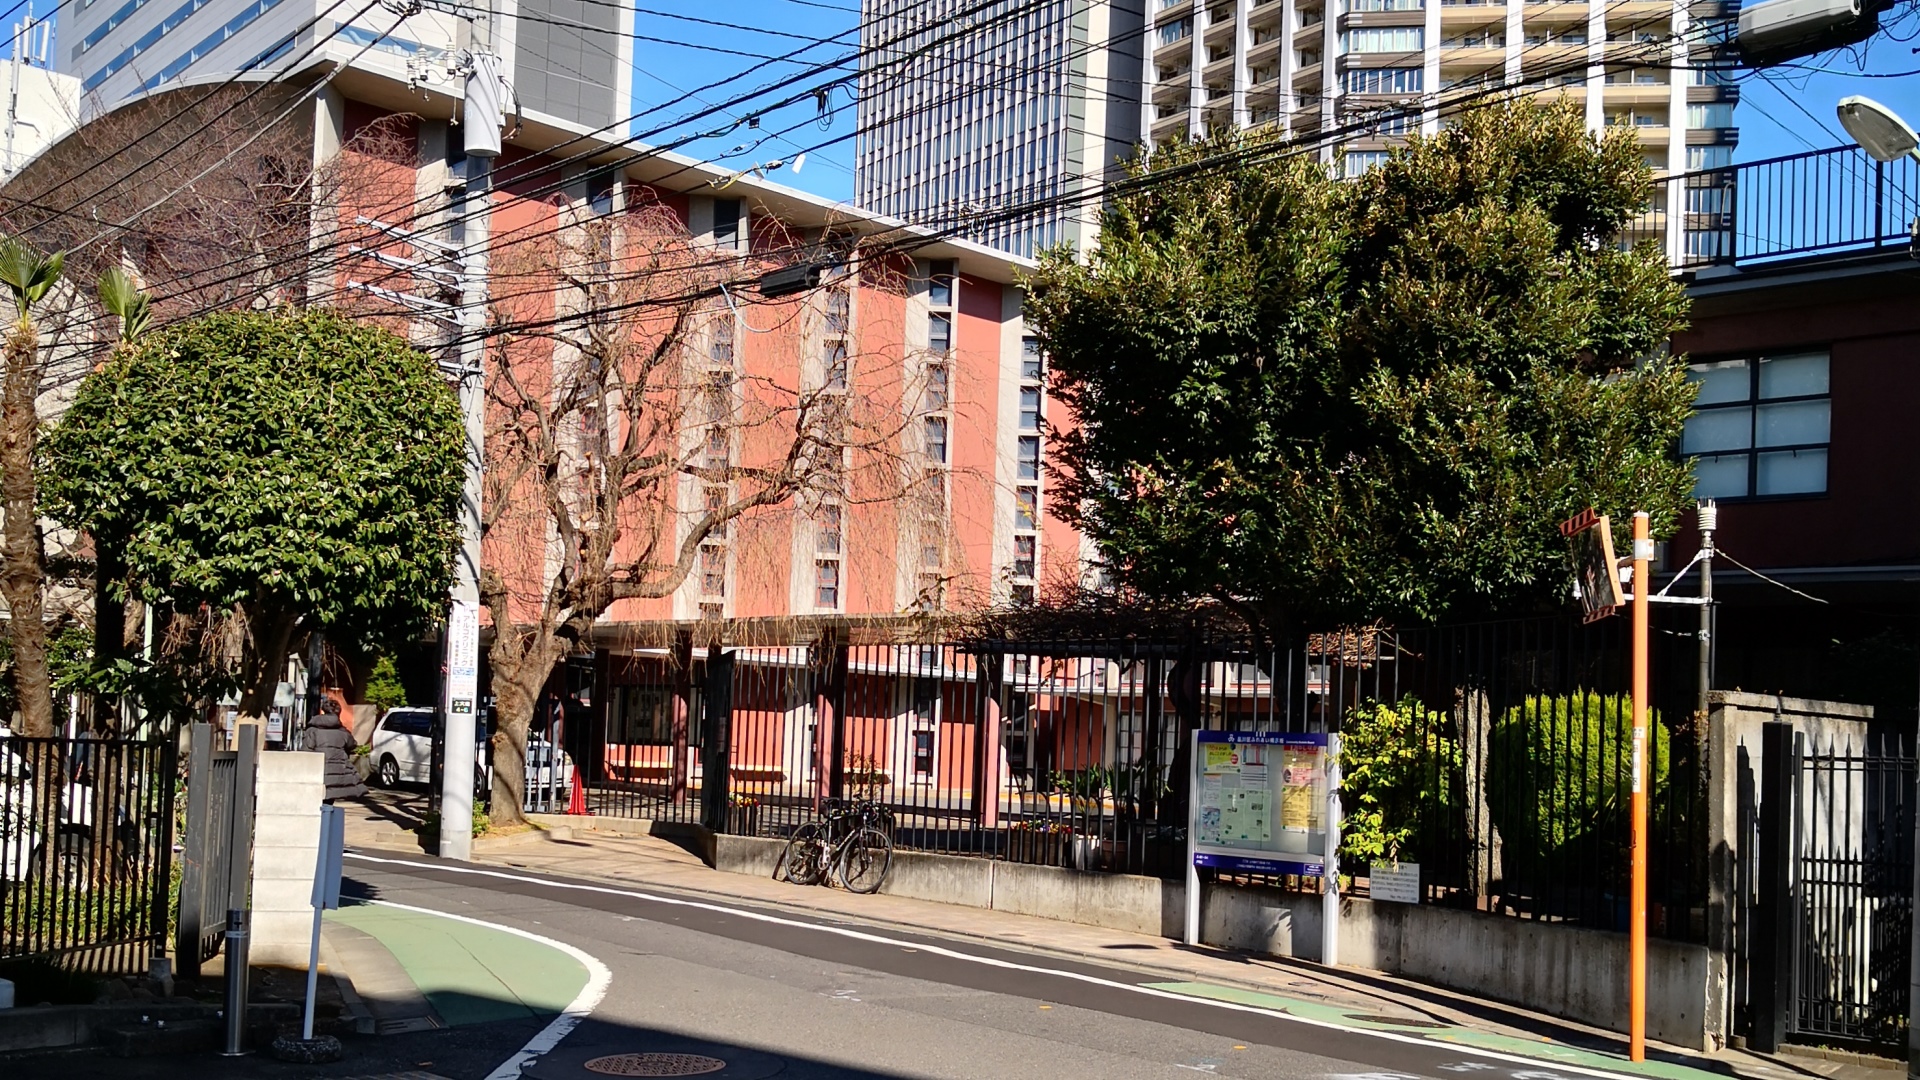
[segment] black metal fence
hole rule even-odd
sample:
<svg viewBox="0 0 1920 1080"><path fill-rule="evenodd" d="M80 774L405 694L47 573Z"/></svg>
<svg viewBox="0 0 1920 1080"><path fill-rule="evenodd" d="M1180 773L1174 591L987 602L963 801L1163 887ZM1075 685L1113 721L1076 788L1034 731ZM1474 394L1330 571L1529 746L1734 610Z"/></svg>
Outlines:
<svg viewBox="0 0 1920 1080"><path fill-rule="evenodd" d="M1350 775L1342 798L1350 845L1367 832L1369 810L1400 861L1418 863L1426 901L1606 929L1625 929L1627 922L1631 732L1629 625L1623 617L1585 624L1564 617L1322 636L1307 656L1310 685L1325 685L1322 710L1343 716L1344 756L1354 763L1377 760L1371 779ZM1655 608L1651 641L1649 928L1656 935L1697 942L1705 936L1706 838L1704 719L1696 715L1697 611Z"/></svg>
<svg viewBox="0 0 1920 1080"><path fill-rule="evenodd" d="M1760 807L1762 884L1755 930L1753 1022L1763 1049L1783 1038L1905 1052L1909 1020L1914 870L1915 787L1920 771L1913 744L1903 737L1849 738L1789 731L1784 724L1769 724L1765 744L1767 778Z"/></svg>
<svg viewBox="0 0 1920 1080"><path fill-rule="evenodd" d="M872 797L891 809L902 848L1119 872L1174 875L1183 870L1190 743L1194 730L1321 731L1345 723L1350 738L1412 723L1422 733L1388 785L1376 784L1402 862L1420 862L1427 901L1606 928L1624 927L1629 767L1626 624L1621 618L1590 625L1556 616L1441 628L1380 629L1314 636L1291 650L1197 633L1175 640L925 642L642 649L609 658L593 697L599 705L565 741L585 788L585 806L596 814L696 823L730 833L782 837L829 798ZM1695 702L1695 612L1662 610L1656 616L1652 911L1653 932L1690 940L1704 934L1704 807Z"/></svg>
<svg viewBox="0 0 1920 1080"><path fill-rule="evenodd" d="M1670 228L1680 230L1678 267L1746 266L1803 257L1906 249L1915 217L1920 214L1920 163L1908 157L1889 164L1875 161L1858 147L1847 146L1674 175L1657 181L1651 205L1625 229L1625 240L1665 239Z"/></svg>
<svg viewBox="0 0 1920 1080"><path fill-rule="evenodd" d="M171 742L10 737L0 738L0 959L41 958L75 970L103 973L144 973L151 955L164 954L169 921L172 833L177 776L177 751Z"/></svg>

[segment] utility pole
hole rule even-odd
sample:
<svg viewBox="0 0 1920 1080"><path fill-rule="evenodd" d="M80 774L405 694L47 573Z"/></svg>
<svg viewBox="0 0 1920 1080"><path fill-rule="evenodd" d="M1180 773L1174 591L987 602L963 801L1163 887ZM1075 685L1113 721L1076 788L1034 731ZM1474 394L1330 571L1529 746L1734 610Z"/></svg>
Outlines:
<svg viewBox="0 0 1920 1080"><path fill-rule="evenodd" d="M1650 565L1653 551L1648 512L1639 511L1632 518L1632 576L1633 584L1631 638L1631 854L1629 914L1629 1058L1636 1063L1645 1059L1648 779L1648 730Z"/></svg>
<svg viewBox="0 0 1920 1080"><path fill-rule="evenodd" d="M1713 638L1713 560L1717 522L1717 507L1713 500L1705 500L1697 505L1697 520L1700 537L1699 561L1700 577L1699 593L1700 603L1698 638L1697 710L1703 724L1710 708L1709 695L1711 690Z"/></svg>
<svg viewBox="0 0 1920 1080"><path fill-rule="evenodd" d="M472 18L461 130L465 141L465 185L456 216L461 267L457 357L460 401L465 428L468 460L462 499L462 546L457 559L447 637L439 856L462 861L470 857L477 747L482 475L484 436L484 357L487 301L491 165L502 149L503 96L497 58L492 54L492 5Z"/></svg>

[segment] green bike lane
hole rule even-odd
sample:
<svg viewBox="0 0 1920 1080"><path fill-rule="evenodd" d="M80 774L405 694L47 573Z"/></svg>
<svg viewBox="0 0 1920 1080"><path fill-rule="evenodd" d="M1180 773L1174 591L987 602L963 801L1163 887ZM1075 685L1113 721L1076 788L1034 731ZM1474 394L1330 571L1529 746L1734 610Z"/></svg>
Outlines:
<svg viewBox="0 0 1920 1080"><path fill-rule="evenodd" d="M455 1027L532 1019L549 1019L565 1011L586 987L590 976L585 964L554 945L456 916L377 901L349 901L325 916L327 923L349 927L374 939L384 948L445 1025Z"/></svg>

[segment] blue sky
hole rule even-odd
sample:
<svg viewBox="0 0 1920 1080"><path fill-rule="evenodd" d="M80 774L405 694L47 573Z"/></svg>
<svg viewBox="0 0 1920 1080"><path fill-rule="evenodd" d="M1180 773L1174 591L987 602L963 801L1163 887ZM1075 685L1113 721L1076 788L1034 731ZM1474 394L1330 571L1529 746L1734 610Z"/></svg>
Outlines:
<svg viewBox="0 0 1920 1080"><path fill-rule="evenodd" d="M1920 40L1898 40L1920 33L1920 9L1909 6L1900 18L1883 17L1883 31L1854 49L1825 54L1759 73L1740 81L1742 99L1734 114L1741 134L1736 161L1751 161L1850 144L1834 115L1837 102L1848 95L1864 95L1891 107L1912 124L1920 124L1920 55L1914 51Z"/></svg>
<svg viewBox="0 0 1920 1080"><path fill-rule="evenodd" d="M851 198L854 115L850 66L842 62L857 49L858 0L739 0L726 6L698 0L647 0L631 26L635 64L632 85L636 110L656 110L636 123L636 134L664 128L651 142L699 135L681 150L737 169L785 162L767 177L838 201ZM1851 93L1873 97L1920 125L1920 41L1897 40L1920 31L1920 8L1910 6L1866 44L1744 77L1736 119L1742 135L1736 160L1749 161L1838 145L1845 140L1834 117L1835 102ZM746 124L747 113L782 97L826 88L826 114L815 97L765 114L757 130ZM0 0L0 58L11 49L4 32L26 9L25 0ZM791 77L797 82L746 105L728 105L728 100ZM33 0L43 15L60 0ZM721 110L697 121L691 117L712 106ZM797 174L792 164L802 150L808 153Z"/></svg>
<svg viewBox="0 0 1920 1080"><path fill-rule="evenodd" d="M742 171L781 160L787 164L767 172L767 178L839 201L851 198L855 112L849 58L858 50L858 0L748 0L724 6L677 0L647 0L648 11L634 16L634 111L660 110L637 122L637 133L666 125L674 138L704 134L681 151ZM747 126L748 113L799 93L805 100L765 114L757 130ZM726 107L729 100L789 79L798 80L738 106ZM676 123L711 106L724 110L692 123ZM827 106L824 117L814 92L824 88ZM803 151L807 155L797 174L792 163ZM811 44L807 39L830 38L842 35L826 44ZM709 19L724 26L702 24L691 19ZM792 60L765 60L792 54Z"/></svg>

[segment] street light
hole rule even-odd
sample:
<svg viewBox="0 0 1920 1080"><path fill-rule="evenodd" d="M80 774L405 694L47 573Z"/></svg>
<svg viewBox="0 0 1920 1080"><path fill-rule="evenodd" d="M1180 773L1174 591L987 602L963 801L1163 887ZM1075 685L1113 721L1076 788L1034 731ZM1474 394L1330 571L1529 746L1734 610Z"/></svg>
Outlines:
<svg viewBox="0 0 1920 1080"><path fill-rule="evenodd" d="M1838 103L1837 112L1840 122L1850 136L1875 160L1885 163L1909 156L1920 158L1920 138L1910 126L1889 108L1864 96L1849 96Z"/></svg>

